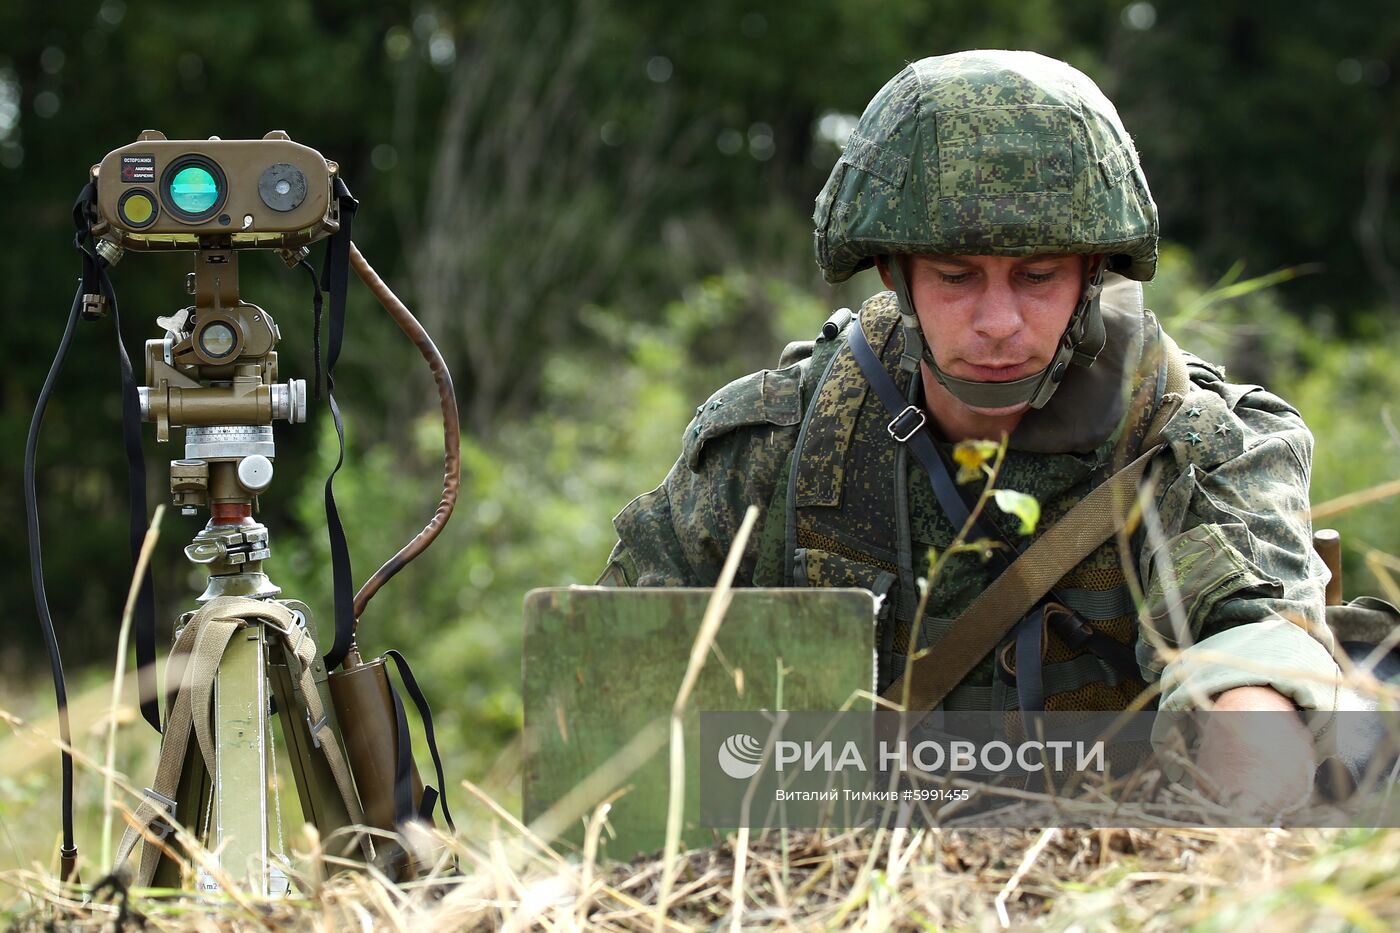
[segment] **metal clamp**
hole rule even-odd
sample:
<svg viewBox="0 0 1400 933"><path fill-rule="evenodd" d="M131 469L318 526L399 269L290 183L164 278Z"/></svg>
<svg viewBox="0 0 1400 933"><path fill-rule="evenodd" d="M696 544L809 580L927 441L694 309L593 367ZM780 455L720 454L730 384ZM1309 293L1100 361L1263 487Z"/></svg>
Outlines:
<svg viewBox="0 0 1400 933"><path fill-rule="evenodd" d="M205 539L186 546L183 550L188 560L197 564L208 564L228 556L229 550L227 543L220 539Z"/></svg>
<svg viewBox="0 0 1400 933"><path fill-rule="evenodd" d="M319 731L329 726L329 714L325 712L319 721L313 722L311 718L311 713L309 709L305 711L305 717L314 747L321 748L321 742L318 735Z"/></svg>
<svg viewBox="0 0 1400 933"><path fill-rule="evenodd" d="M927 416L921 409L913 405L909 405L887 424L887 431L898 443L905 443L927 424Z"/></svg>
<svg viewBox="0 0 1400 933"><path fill-rule="evenodd" d="M158 805L164 808L166 816L152 819L148 827L152 835L159 840L165 840L173 830L173 825L171 821L175 819L178 808L177 802L173 799L156 791L148 786L144 791L144 795Z"/></svg>

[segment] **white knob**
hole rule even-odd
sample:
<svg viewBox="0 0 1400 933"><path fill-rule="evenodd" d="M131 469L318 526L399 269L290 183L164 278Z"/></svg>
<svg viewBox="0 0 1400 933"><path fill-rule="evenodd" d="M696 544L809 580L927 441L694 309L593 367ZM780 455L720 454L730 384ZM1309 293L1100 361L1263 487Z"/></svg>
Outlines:
<svg viewBox="0 0 1400 933"><path fill-rule="evenodd" d="M273 478L273 465L267 457L260 455L251 455L240 460L237 467L237 477L240 484L249 492L256 495L267 489Z"/></svg>

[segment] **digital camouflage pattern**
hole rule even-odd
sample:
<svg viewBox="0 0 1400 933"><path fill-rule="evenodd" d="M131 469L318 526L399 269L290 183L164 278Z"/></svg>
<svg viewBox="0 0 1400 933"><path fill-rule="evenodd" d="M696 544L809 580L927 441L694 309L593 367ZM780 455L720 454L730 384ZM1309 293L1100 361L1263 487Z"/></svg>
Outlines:
<svg viewBox="0 0 1400 933"><path fill-rule="evenodd" d="M921 60L892 79L869 104L816 202L816 257L828 281L841 282L879 256L906 253L962 255L1107 254L1111 273L1101 296L1088 285L1070 327L1084 312L1099 336L1078 367L1058 367L1054 394L1040 393L1011 436L998 486L1030 494L1042 504L1041 534L1136 454L1162 384L1156 320L1142 308L1140 285L1156 271L1157 215L1135 150L1111 103L1086 76L1063 63L1028 52L978 51ZM1226 383L1222 371L1188 355L1190 389L1170 422L1148 483L1155 505L1131 540L1106 542L1061 580L1055 591L1092 627L1132 649L1138 670L1123 672L1048 633L1042 657L1047 709L1121 709L1148 683L1161 682L1160 708L1181 710L1238 685L1270 684L1306 709L1335 710L1337 673L1322 612L1326 571L1311 546L1307 499L1313 439L1296 411L1263 389ZM713 586L747 507L762 508L761 532L749 541L737 575L739 585L865 587L880 597L878 690L901 672L910 643L933 644L993 578L993 568L974 554L954 554L933 582L926 617L916 620L919 577L928 574L928 552L947 550L957 532L942 512L919 465L888 435L888 415L852 357L848 330L816 342L808 358L731 383L699 408L685 435L681 457L661 486L631 502L614 521L620 539L600 584L643 586ZM858 322L897 383L910 384L925 340L907 297L883 292L865 303ZM948 709L1015 709L1014 673L999 647L943 700ZM1020 521L992 507L988 517L1013 537ZM1326 717L1313 717L1319 736L1328 728ZM1142 613L1133 589L1141 581Z"/></svg>
<svg viewBox="0 0 1400 933"><path fill-rule="evenodd" d="M1323 613L1325 570L1311 548L1307 509L1312 437L1295 410L1262 388L1227 383L1219 370L1190 356L1191 390L1165 431L1168 447L1157 459L1155 533L1134 538L1129 564L1145 584L1148 625L1140 625L1116 544L1101 547L1062 581L1061 591L1090 622L1136 650L1141 683L1163 680L1163 708L1185 708L1234 686L1269 683L1307 709L1331 709L1328 679L1335 675ZM744 512L751 503L762 507L761 533L751 540L738 574L741 585L860 585L885 596L881 688L900 663L918 593L903 562L894 511L896 446L884 429L887 418L851 359L845 335L818 343L810 360L745 377L714 394L687 428L681 458L661 486L631 502L615 520L620 540L601 583L640 586L713 586ZM1050 405L1027 414L1013 436L998 486L1033 494L1043 503L1042 532L1113 470L1121 441L1142 416L1125 408L1121 386L1103 374L1134 380L1145 327L1156 327L1140 305L1140 289L1120 281L1109 304L1110 356L1091 370L1076 370ZM1074 698L1079 708L1121 708L1139 689L1096 658L1046 640L1046 690ZM953 556L935 583L922 629L930 642L990 583L993 571L973 554ZM928 548L947 548L956 531L940 511L920 467L914 462L905 473L910 551L917 573L926 573ZM1016 708L1016 690L997 674L994 652L947 698L946 708ZM861 312L866 332L894 375L902 338L891 293L870 298ZM1074 435L1062 427L1087 411L1102 413L1096 423ZM1014 536L1018 520L992 507L989 517ZM804 419L809 428L795 472L792 458ZM1162 648L1190 648L1168 667ZM1257 664L1264 657L1281 659L1273 673Z"/></svg>
<svg viewBox="0 0 1400 933"><path fill-rule="evenodd" d="M1148 280L1156 270L1157 214L1135 149L1112 104L1087 76L1063 62L1025 51L969 51L914 62L884 86L867 107L816 202L814 216L816 257L828 282L842 282L883 254L914 253L1027 255L1042 252L1107 253L1115 270L1133 279Z"/></svg>

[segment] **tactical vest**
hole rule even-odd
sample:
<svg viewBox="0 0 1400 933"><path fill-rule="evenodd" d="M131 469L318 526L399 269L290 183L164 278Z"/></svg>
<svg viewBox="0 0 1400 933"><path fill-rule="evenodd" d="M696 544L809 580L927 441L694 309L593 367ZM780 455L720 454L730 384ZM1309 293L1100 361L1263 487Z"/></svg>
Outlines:
<svg viewBox="0 0 1400 933"><path fill-rule="evenodd" d="M774 508L785 504L785 583L790 586L863 587L879 598L877 692L882 692L904 668L919 597L919 578L929 574L928 546L945 548L957 532L937 508L921 465L886 430L891 418L863 375L846 340L832 341L834 352L820 346L811 363L815 379L787 474L775 495ZM1116 710L1125 708L1145 688L1138 671L1119 671L1084 647L1073 648L1053 630L1046 632L1042 657L1047 710ZM1136 636L1137 615L1123 568L1132 564L1110 540L1074 568L1055 588L1070 608L1095 629L1131 649ZM1160 393L1161 380L1139 379L1139 405L1126 404L1122 421L1096 457L1063 455L1055 461L1065 476L1042 502L1042 531L1136 452ZM966 605L995 575L972 555L956 554L933 587L922 626L917 627L916 649L936 642ZM949 710L1016 710L1015 659L1008 639L946 698L942 707ZM870 299L849 327L860 326L902 391L912 377L898 368L903 338L893 297L886 293ZM1038 454L1017 457L1023 481L1037 483ZM1137 308L1141 333L1155 336L1158 327L1149 312ZM999 487L1031 491L1007 481L1005 472Z"/></svg>

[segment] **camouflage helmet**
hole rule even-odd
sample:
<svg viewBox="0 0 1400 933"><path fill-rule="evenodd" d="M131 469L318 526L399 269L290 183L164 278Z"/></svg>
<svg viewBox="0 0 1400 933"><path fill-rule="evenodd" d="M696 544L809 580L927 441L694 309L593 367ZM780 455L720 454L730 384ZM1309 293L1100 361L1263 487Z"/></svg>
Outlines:
<svg viewBox="0 0 1400 933"><path fill-rule="evenodd" d="M1010 382L977 382L955 378L938 367L919 324L901 263L888 264L906 333L901 367L912 372L922 359L942 385L966 404L988 409L1024 404L1038 409L1047 403L1072 365L1091 366L1106 340L1098 299L1106 269L1141 281L1152 278L1157 264L1158 216L1132 143L1111 103L1088 77L1063 62L1025 51L971 51L920 60L906 68L883 87L866 109L817 200L814 214L816 255L827 282L838 283L882 257L905 253L1022 256L1043 253L1101 254L1105 260L1092 264L1087 282L1049 366L1040 372Z"/></svg>
<svg viewBox="0 0 1400 933"><path fill-rule="evenodd" d="M1026 51L970 51L924 59L908 66L884 86L867 107L816 202L814 217L816 257L828 282L839 283L887 254L1012 255L1059 252L1107 254L1110 270L1144 282L1154 276L1159 220L1136 152L1113 105L1087 75L1060 61Z"/></svg>

